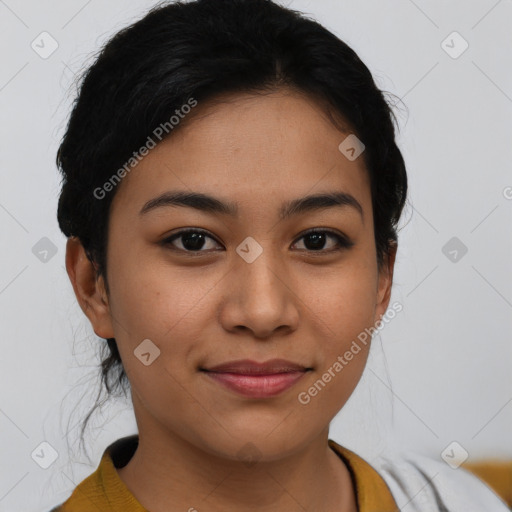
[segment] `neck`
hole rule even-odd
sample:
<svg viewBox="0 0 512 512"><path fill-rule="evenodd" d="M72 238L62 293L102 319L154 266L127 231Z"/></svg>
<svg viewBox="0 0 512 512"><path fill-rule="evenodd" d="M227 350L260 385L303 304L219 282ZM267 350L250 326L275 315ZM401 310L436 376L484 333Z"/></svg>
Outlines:
<svg viewBox="0 0 512 512"><path fill-rule="evenodd" d="M259 460L253 464L221 457L201 449L182 438L167 433L164 437L140 430L138 449L126 466L117 470L121 479L142 506L153 512L167 512L174 510L207 510L213 512L229 510L242 510L264 512L321 510L327 512L357 512L355 496L349 471L341 459L328 445L328 429L306 446L275 460Z"/></svg>

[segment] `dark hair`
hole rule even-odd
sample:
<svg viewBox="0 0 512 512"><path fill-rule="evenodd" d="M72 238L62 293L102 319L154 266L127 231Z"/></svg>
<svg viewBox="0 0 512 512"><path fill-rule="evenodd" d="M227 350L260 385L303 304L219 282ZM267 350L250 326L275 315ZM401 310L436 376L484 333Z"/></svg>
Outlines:
<svg viewBox="0 0 512 512"><path fill-rule="evenodd" d="M397 243L397 225L406 201L407 178L404 160L395 142L394 114L383 93L377 87L369 70L350 47L321 25L301 13L278 5L269 0L198 0L160 4L150 10L143 18L115 34L102 49L93 64L85 71L56 160L63 177L57 215L60 228L67 237L78 236L90 261L95 264L98 276L103 276L108 294L106 265L108 213L116 188L99 201L92 192L107 182L112 176L148 138L153 131L192 98L199 102L213 101L223 93L249 92L262 93L286 87L305 93L327 108L329 115L343 119L366 147L362 155L370 177L378 268L384 264L391 247ZM108 393L129 384L113 337L102 348L101 379ZM82 425L82 440L85 427L93 408ZM193 114L184 120L190 123Z"/></svg>

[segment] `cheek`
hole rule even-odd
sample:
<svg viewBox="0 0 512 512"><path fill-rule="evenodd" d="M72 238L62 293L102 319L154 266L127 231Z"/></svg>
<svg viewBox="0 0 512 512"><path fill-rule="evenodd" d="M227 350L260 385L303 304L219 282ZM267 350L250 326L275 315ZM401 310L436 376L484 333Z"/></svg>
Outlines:
<svg viewBox="0 0 512 512"><path fill-rule="evenodd" d="M144 394L151 393L153 386L159 387L159 383L167 388L174 386L171 374L186 379L194 370L193 350L200 338L206 320L211 323L211 305L208 299L214 283L204 278L192 277L194 273L173 269L168 265L152 261L151 263L130 266L126 264L117 267L111 275L111 309L115 336L124 368L133 387L140 390ZM157 353L158 356L151 365L145 366L140 355L149 351L151 360ZM148 338L151 342L140 345ZM148 350L141 352L146 345Z"/></svg>
<svg viewBox="0 0 512 512"><path fill-rule="evenodd" d="M376 299L376 268L371 259L365 259L363 255L356 255L334 271L331 276L320 277L320 273L306 285L303 296L308 298L307 302L317 336L316 341L319 365L315 377L323 380L315 385L312 393L318 393L320 399L315 402L321 402L329 409L332 405L333 411L340 407L348 398L357 384L364 370L370 346Z"/></svg>
<svg viewBox="0 0 512 512"><path fill-rule="evenodd" d="M202 303L213 285L198 269L185 269L173 268L170 264L154 259L144 262L135 259L131 264L127 261L116 268L111 277L113 290L111 308L113 314L124 329L130 333L130 337L134 341L141 337L150 337L160 338L167 335L171 336L172 331L191 321L191 316L201 314Z"/></svg>
<svg viewBox="0 0 512 512"><path fill-rule="evenodd" d="M154 416L161 416L161 420L170 421L166 416L170 402L184 410L188 410L192 405L185 390L190 388L195 369L194 348L200 341L204 323L199 319L210 318L205 309L207 302L205 298L210 288L200 279L193 283L183 277L169 270L158 269L153 265L150 270L142 268L135 273L128 273L111 288L116 290L112 305L115 318L114 331L122 362L132 389Z"/></svg>
<svg viewBox="0 0 512 512"><path fill-rule="evenodd" d="M364 254L358 252L328 273L323 269L317 270L309 275L301 292L301 296L312 312L324 325L325 333L339 344L345 342L351 337L355 337L366 328L372 325L377 297L377 288L376 265L366 258Z"/></svg>
<svg viewBox="0 0 512 512"><path fill-rule="evenodd" d="M308 415L324 418L333 418L347 402L360 380L366 364L371 343L371 334L373 303L372 286L363 287L360 278L354 277L355 282L351 284L351 278L343 282L341 287L329 288L329 297L318 298L316 309L317 316L315 345L318 364L306 385L301 386L297 395L298 402Z"/></svg>

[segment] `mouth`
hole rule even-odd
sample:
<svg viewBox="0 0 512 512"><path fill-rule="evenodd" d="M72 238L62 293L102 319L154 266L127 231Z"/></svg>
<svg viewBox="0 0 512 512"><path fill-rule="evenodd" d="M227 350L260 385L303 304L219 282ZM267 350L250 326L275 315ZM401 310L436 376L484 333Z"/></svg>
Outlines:
<svg viewBox="0 0 512 512"><path fill-rule="evenodd" d="M207 377L242 396L254 398L269 398L280 394L289 389L301 379L311 368L295 363L281 359L275 359L263 363L247 360L232 361L208 368L199 368Z"/></svg>

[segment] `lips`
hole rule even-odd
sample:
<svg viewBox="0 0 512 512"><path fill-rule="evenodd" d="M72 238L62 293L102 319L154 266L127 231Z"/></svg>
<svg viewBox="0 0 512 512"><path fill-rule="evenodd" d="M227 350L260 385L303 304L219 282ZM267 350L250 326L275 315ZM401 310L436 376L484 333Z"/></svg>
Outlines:
<svg viewBox="0 0 512 512"><path fill-rule="evenodd" d="M307 368L302 365L282 359L274 359L261 363L249 360L238 360L225 363L208 368L201 368L207 377L240 395L252 398L269 398L278 395L291 387L307 373L312 368Z"/></svg>
<svg viewBox="0 0 512 512"><path fill-rule="evenodd" d="M207 368L200 369L209 372L228 373L232 373L246 375L268 375L295 372L303 372L309 369L299 364L283 359L274 359L259 363L255 361L245 359L243 360L237 360L224 363Z"/></svg>

